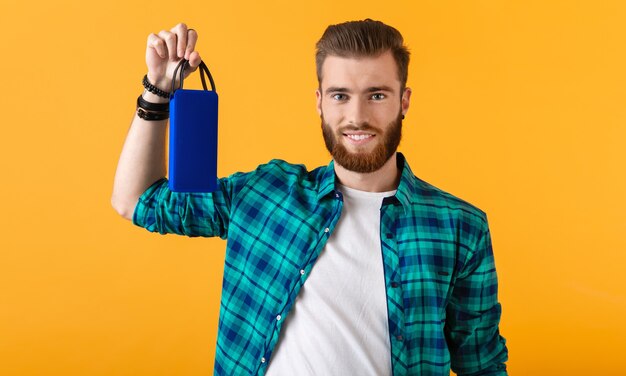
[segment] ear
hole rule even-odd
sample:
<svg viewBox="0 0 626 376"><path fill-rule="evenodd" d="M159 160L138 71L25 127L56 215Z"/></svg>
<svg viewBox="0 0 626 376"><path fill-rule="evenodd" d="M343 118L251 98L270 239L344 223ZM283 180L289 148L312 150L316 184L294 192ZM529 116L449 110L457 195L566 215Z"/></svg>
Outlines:
<svg viewBox="0 0 626 376"><path fill-rule="evenodd" d="M405 115L408 111L410 103L411 92L412 93L411 89L407 87L402 94L401 103L402 110L402 114Z"/></svg>
<svg viewBox="0 0 626 376"><path fill-rule="evenodd" d="M319 88L316 91L316 105L319 116L322 116L322 110L321 106L322 96Z"/></svg>

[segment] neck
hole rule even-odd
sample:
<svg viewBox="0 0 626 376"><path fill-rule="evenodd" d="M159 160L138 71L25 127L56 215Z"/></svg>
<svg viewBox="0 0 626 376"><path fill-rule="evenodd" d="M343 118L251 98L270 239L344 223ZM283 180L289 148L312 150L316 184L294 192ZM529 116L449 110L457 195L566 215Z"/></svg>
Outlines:
<svg viewBox="0 0 626 376"><path fill-rule="evenodd" d="M379 169L370 173L360 173L348 170L341 166L335 162L334 165L335 172L340 183L346 187L358 190L370 192L383 192L395 190L398 186L400 178L400 172L397 167L397 158L395 152L392 157Z"/></svg>

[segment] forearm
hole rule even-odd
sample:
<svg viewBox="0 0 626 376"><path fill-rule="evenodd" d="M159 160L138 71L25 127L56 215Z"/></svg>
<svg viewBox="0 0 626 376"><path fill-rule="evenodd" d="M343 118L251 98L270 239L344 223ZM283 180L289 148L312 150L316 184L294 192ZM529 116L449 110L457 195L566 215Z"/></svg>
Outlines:
<svg viewBox="0 0 626 376"><path fill-rule="evenodd" d="M115 177L112 198L112 204L116 211L126 219L132 219L134 209L141 194L156 181L166 175L165 152L166 132L168 120L148 121L141 118L135 113L120 156ZM147 91L143 96L147 101L155 103L165 103L168 99L161 98Z"/></svg>

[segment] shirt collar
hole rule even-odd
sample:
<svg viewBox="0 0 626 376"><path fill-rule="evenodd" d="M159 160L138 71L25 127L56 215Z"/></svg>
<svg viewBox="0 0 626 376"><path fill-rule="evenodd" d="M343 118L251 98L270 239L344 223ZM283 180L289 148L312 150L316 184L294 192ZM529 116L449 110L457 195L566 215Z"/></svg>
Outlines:
<svg viewBox="0 0 626 376"><path fill-rule="evenodd" d="M400 182L395 195L390 198L392 201L400 203L405 211L405 213L412 202L412 198L416 197L417 179L412 172L403 154L399 152L397 154L397 164L398 168L401 172ZM318 193L317 198L320 200L327 195L336 192L336 177L334 169L334 161L331 161L325 169L321 177L320 183L318 187Z"/></svg>
<svg viewBox="0 0 626 376"><path fill-rule="evenodd" d="M319 186L318 187L318 193L317 197L318 201L320 200L330 193L334 193L335 189L335 184L336 178L334 168L334 162L332 159L331 161L325 169L325 170L322 174Z"/></svg>
<svg viewBox="0 0 626 376"><path fill-rule="evenodd" d="M398 168L401 172L400 180L395 197L402 205L405 212L407 212L414 198L418 196L416 195L417 187L417 179L410 168L403 154L399 152L397 154L397 164Z"/></svg>

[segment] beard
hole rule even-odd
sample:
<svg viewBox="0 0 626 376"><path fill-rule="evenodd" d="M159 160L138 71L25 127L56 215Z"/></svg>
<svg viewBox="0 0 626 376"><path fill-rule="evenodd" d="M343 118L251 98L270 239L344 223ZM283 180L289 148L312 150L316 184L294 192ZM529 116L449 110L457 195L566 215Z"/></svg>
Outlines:
<svg viewBox="0 0 626 376"><path fill-rule="evenodd" d="M365 123L360 126L351 125L339 128L335 133L327 122L326 124L322 113L322 128L325 145L336 163L348 170L359 173L370 173L379 170L395 153L401 141L402 119L402 113L399 113L398 117L388 125L386 133L380 129ZM364 151L350 152L342 142L343 134L348 131L368 131L383 139L375 145L374 149L368 152Z"/></svg>

